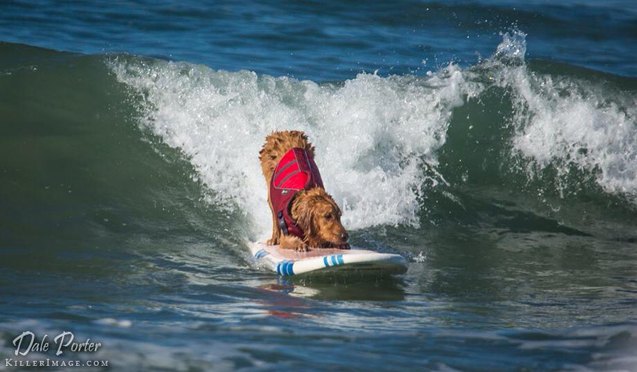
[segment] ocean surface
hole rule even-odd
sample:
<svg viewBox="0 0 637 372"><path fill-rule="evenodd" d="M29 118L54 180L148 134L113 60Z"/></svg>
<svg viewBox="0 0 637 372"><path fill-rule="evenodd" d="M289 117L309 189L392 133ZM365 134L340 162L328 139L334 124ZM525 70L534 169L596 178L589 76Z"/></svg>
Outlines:
<svg viewBox="0 0 637 372"><path fill-rule="evenodd" d="M12 371L36 361L81 363L69 370L101 370L86 363L105 360L111 370L487 370L637 370L637 3L633 1L401 1L211 2L193 1L38 1L0 1L0 370ZM270 219L257 155L266 134L279 129L303 129L317 147L317 162L327 189L342 207L353 245L405 255L410 270L400 277L339 276L283 279L253 264L246 244L268 235ZM70 331L77 341L101 342L99 350L54 352L53 338ZM52 344L50 351L17 348L14 342L24 331Z"/></svg>

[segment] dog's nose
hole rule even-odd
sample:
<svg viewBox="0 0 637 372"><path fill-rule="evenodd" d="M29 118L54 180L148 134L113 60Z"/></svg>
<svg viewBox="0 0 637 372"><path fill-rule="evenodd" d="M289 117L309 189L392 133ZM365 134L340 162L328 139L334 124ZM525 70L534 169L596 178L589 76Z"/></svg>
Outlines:
<svg viewBox="0 0 637 372"><path fill-rule="evenodd" d="M343 241L347 241L349 238L349 237L348 233L345 232L341 234L341 238Z"/></svg>

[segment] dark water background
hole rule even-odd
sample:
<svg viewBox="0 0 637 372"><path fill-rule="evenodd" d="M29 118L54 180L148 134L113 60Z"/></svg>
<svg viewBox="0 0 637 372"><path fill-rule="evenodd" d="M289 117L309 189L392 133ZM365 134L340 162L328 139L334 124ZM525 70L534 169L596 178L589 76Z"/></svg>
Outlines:
<svg viewBox="0 0 637 372"><path fill-rule="evenodd" d="M65 330L104 343L98 353L64 353L62 359L106 359L117 369L212 370L302 368L473 370L637 369L637 7L633 1L428 2L408 1L367 4L355 2L96 2L10 1L0 3L0 358L0 370L7 369L5 359L57 359L52 353L15 357L12 340L25 330L53 336ZM267 234L269 218L256 155L265 135L273 129L304 129L318 148L317 161L327 187L343 207L354 244L403 254L410 259L408 274L398 278L341 277L283 280L252 265L245 243Z"/></svg>

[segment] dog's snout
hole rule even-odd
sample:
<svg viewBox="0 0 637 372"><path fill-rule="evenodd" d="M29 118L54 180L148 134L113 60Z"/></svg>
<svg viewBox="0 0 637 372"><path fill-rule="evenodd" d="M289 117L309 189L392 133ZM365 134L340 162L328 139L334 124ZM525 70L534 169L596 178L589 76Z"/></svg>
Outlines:
<svg viewBox="0 0 637 372"><path fill-rule="evenodd" d="M344 241L348 241L349 237L348 233L347 232L343 232L341 235L341 239Z"/></svg>

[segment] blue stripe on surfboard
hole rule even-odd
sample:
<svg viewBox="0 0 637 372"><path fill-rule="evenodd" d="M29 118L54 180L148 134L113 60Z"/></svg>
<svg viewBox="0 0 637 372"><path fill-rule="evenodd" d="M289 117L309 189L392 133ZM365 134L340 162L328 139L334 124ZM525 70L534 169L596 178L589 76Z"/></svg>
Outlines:
<svg viewBox="0 0 637 372"><path fill-rule="evenodd" d="M323 261L324 267L328 267L342 265L344 264L343 255L331 255L329 256L325 256L323 257Z"/></svg>
<svg viewBox="0 0 637 372"><path fill-rule="evenodd" d="M336 256L336 260L340 266L341 265L345 263L344 261L343 263L343 256L342 254L338 254L340 255Z"/></svg>
<svg viewBox="0 0 637 372"><path fill-rule="evenodd" d="M294 275L294 271L293 268L294 262L292 261L283 261L279 263L278 263L276 267L276 271L279 275L290 276Z"/></svg>
<svg viewBox="0 0 637 372"><path fill-rule="evenodd" d="M254 256L256 259L260 259L264 257L270 253L265 250L266 249L260 249L260 250L256 252Z"/></svg>

